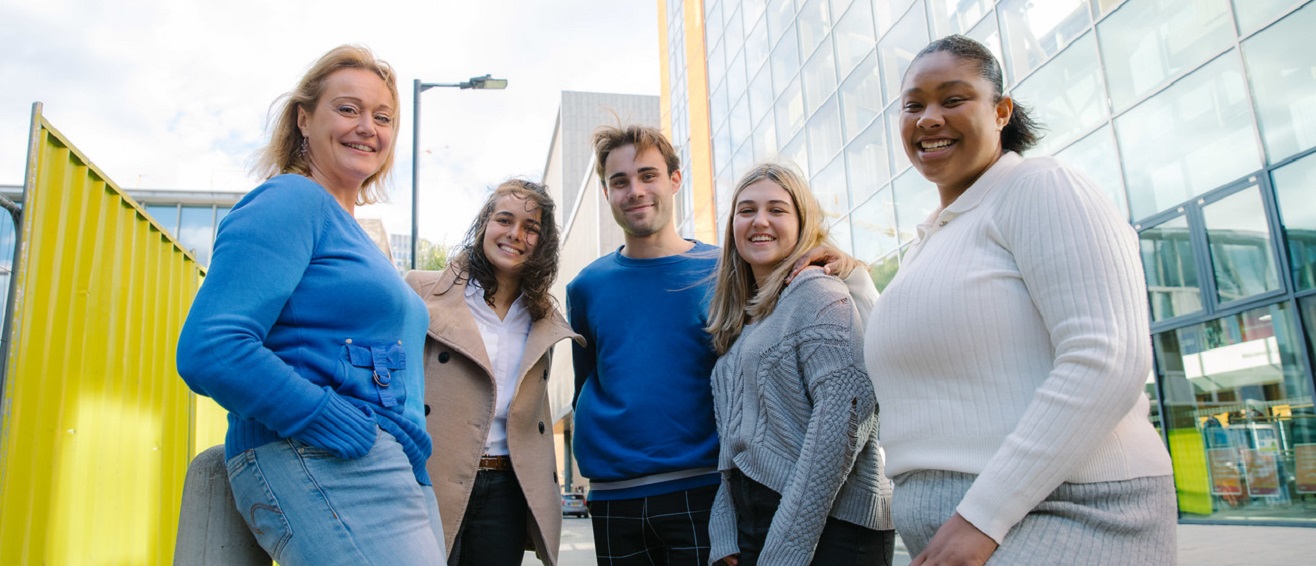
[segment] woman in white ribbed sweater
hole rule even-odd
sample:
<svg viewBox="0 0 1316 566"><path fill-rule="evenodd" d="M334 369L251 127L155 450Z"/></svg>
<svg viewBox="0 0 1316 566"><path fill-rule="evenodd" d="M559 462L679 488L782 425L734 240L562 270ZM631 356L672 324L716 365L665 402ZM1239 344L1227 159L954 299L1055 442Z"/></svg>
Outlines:
<svg viewBox="0 0 1316 566"><path fill-rule="evenodd" d="M808 268L788 285L785 281L795 262L828 239L820 207L800 175L783 166L764 164L751 169L737 184L717 271L716 290L710 306L709 331L719 356L712 375L713 398L720 444L719 465L723 478L715 499L709 525L712 559L732 566L830 564L890 565L893 556L894 534L889 512L890 482L882 473L882 458L876 442L877 415L872 384L862 365L862 320L844 282L818 268Z"/></svg>
<svg viewBox="0 0 1316 566"><path fill-rule="evenodd" d="M970 39L952 35L928 45L913 60L902 85L901 139L914 167L938 188L941 207L918 227L918 238L905 253L900 271L875 306L866 335L865 358L883 411L881 438L895 490L892 506L898 532L915 558L912 564L1174 564L1176 508L1170 461L1162 441L1148 420L1148 401L1142 390L1152 364L1145 287L1134 231L1090 181L1052 158L1023 159L1019 154L1035 143L1037 125L1003 92L1000 67L987 49Z"/></svg>

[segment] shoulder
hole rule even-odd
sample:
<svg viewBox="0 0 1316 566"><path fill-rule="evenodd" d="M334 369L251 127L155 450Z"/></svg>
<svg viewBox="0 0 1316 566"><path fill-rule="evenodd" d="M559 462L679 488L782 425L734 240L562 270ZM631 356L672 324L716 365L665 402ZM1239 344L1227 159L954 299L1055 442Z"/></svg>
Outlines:
<svg viewBox="0 0 1316 566"><path fill-rule="evenodd" d="M1011 183L1011 191L1005 191L1008 197L1016 200L1041 198L1045 199L1068 198L1074 195L1097 191L1095 185L1081 173L1058 159L1051 157L1035 157L1024 159L1010 171Z"/></svg>
<svg viewBox="0 0 1316 566"><path fill-rule="evenodd" d="M834 276L825 274L820 268L811 268L805 270L788 285L780 298L776 310L788 312L794 317L816 317L838 304L850 305L850 295L844 282Z"/></svg>
<svg viewBox="0 0 1316 566"><path fill-rule="evenodd" d="M423 296L429 293L452 268L450 265L442 271L424 270L412 270L407 272L404 277L405 282L415 291L419 294Z"/></svg>
<svg viewBox="0 0 1316 566"><path fill-rule="evenodd" d="M271 206L318 205L332 200L331 195L317 183L305 176L293 174L283 174L268 179L250 192L234 206L234 210L255 206L267 207Z"/></svg>

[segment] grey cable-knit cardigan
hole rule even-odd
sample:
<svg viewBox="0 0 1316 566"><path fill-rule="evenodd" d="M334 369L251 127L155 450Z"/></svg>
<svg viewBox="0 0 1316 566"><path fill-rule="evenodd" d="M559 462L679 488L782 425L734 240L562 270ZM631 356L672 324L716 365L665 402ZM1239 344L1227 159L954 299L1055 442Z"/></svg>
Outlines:
<svg viewBox="0 0 1316 566"><path fill-rule="evenodd" d="M747 326L728 352L718 359L711 378L720 444L719 466L724 480L716 495L710 523L711 563L738 551L735 511L727 482L728 471L735 469L782 495L758 562L765 565L809 563L828 516L876 530L893 530L890 509L891 483L883 474L883 461L877 445L877 410L873 386L863 365L860 317L843 282L810 268L785 288L773 313L757 323Z"/></svg>

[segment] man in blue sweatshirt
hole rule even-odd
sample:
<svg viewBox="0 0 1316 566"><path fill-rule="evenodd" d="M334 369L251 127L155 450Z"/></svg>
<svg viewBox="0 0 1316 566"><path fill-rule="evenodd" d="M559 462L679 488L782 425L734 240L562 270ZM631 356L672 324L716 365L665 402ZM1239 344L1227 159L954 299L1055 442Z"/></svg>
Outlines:
<svg viewBox="0 0 1316 566"><path fill-rule="evenodd" d="M717 468L718 445L709 379L717 356L705 331L718 247L680 237L674 221L675 195L681 184L680 160L670 142L656 129L639 126L599 128L593 136L598 170L606 200L624 233L624 246L586 266L567 287L567 311L572 327L587 340L587 346L572 345L576 385L574 453L583 475L591 480L589 502L598 564L707 564L709 559L708 518L720 478ZM864 317L877 296L865 269L859 269L848 283ZM830 262L825 269L845 276L858 264L834 250L818 250L817 257Z"/></svg>

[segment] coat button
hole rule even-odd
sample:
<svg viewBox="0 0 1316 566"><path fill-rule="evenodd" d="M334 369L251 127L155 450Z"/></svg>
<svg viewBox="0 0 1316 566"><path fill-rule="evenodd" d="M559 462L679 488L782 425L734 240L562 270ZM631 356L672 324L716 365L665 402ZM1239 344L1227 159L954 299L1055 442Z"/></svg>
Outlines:
<svg viewBox="0 0 1316 566"><path fill-rule="evenodd" d="M424 407L424 414L425 416L429 416L431 412L431 408L429 404L425 404Z"/></svg>
<svg viewBox="0 0 1316 566"><path fill-rule="evenodd" d="M438 359L440 363L446 363L450 360L450 355L447 351L439 353Z"/></svg>
<svg viewBox="0 0 1316 566"><path fill-rule="evenodd" d="M540 421L538 427L540 434L543 434L545 431L545 426L544 422Z"/></svg>
<svg viewBox="0 0 1316 566"><path fill-rule="evenodd" d="M542 376L543 380L547 381L549 376L549 373L547 369L545 369Z"/></svg>

